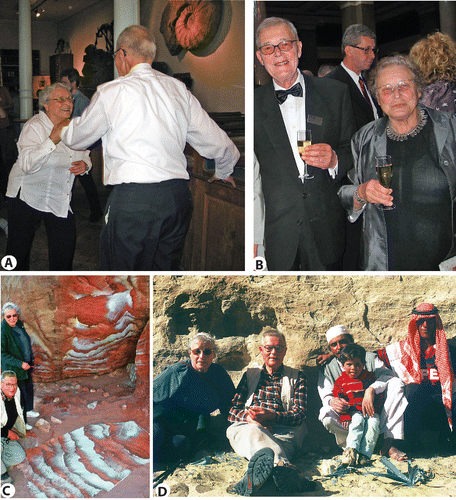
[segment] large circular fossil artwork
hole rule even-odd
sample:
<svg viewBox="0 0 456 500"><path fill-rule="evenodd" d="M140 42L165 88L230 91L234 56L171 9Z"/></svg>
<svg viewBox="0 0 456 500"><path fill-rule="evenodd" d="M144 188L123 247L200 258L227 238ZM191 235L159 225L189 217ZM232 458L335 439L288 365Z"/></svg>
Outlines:
<svg viewBox="0 0 456 500"><path fill-rule="evenodd" d="M163 12L161 20L160 31L163 35L166 44L171 55L178 55L183 49L190 50L200 50L206 48L213 39L218 29L222 14L223 2L219 0L169 0Z"/></svg>

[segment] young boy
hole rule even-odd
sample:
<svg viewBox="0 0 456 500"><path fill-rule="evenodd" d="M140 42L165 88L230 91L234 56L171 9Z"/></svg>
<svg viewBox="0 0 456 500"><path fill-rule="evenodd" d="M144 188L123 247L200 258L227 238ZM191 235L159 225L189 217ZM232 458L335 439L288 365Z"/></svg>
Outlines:
<svg viewBox="0 0 456 500"><path fill-rule="evenodd" d="M333 390L333 396L347 401L350 405L349 411L341 415L342 426L348 428L347 447L344 451L342 462L350 466L356 465L357 461L361 465L366 464L371 457L380 432L379 401L375 401L374 408L374 394L383 392L386 386L384 382L376 381L374 374L364 369L366 352L362 346L355 344L349 344L343 348L339 358L343 368L343 373L335 382ZM375 381L375 387L371 386Z"/></svg>

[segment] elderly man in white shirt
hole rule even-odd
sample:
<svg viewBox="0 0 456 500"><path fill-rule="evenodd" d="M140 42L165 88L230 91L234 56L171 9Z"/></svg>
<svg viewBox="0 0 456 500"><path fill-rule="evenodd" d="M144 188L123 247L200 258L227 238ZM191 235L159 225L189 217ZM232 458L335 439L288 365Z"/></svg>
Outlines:
<svg viewBox="0 0 456 500"><path fill-rule="evenodd" d="M187 163L183 152L187 142L205 158L215 159L217 178L233 183L231 174L239 158L239 153L227 134L221 130L202 108L200 104L181 82L152 69L151 64L155 56L156 47L153 35L143 26L130 26L120 34L114 55L120 78L99 86L90 104L81 117L73 119L68 126L64 122L60 139L71 148L81 149L87 147L101 137L104 157L104 183L114 186L107 204L101 239L101 265L103 270L178 270L185 238L191 220L192 205L188 182Z"/></svg>
<svg viewBox="0 0 456 500"><path fill-rule="evenodd" d="M75 175L84 175L91 167L90 152L86 150L76 151L68 147L57 138L54 127L63 120L70 117L73 109L73 100L68 87L61 83L56 83L42 90L39 101L40 111L25 124L18 141L18 158L10 173L6 195L7 199L9 231L6 251L7 255L12 255L18 260L15 270L28 271L30 252L37 223L42 219L47 233L49 256L49 269L56 271L71 271L76 241L76 225L70 203Z"/></svg>

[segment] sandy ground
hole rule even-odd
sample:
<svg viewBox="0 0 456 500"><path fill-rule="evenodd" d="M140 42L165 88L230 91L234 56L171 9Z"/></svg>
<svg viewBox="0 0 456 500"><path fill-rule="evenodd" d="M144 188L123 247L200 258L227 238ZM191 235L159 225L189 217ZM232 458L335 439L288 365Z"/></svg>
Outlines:
<svg viewBox="0 0 456 500"><path fill-rule="evenodd" d="M29 433L29 437L21 440L23 448L33 448L73 430L86 425L100 423L110 424L133 420L141 427L149 432L149 408L140 408L133 397L135 386L130 380L126 369L119 369L109 374L98 376L74 378L48 383L35 383L35 410L41 414L39 418L28 419L33 428ZM150 494L150 465L144 465L114 487L109 493L97 495L98 497L115 498L148 498ZM24 478L19 470L13 468L10 472L16 491L15 498L30 498L31 494ZM50 428L47 433L44 429L35 426L39 419L43 419L50 423ZM87 405L96 401L97 405L92 409L87 408ZM51 417L60 421L52 421Z"/></svg>
<svg viewBox="0 0 456 500"><path fill-rule="evenodd" d="M426 497L430 496L441 497L453 497L456 492L456 456L445 457L419 458L412 460L412 466L417 466L425 472L433 475L432 479L412 487L405 486L387 477L377 476L371 473L387 474L386 468L380 461L380 455L373 455L370 465L360 468L352 469L345 475L338 477L324 476L333 465L333 469L340 465L341 454L336 456L318 449L318 453L304 453L294 462L307 478L316 481L317 487L314 492L294 495L297 496L383 497ZM207 465L197 464L190 464L178 469L164 481L169 487L171 497L219 497L236 496L230 493L231 488L245 473L247 461L232 452L226 452L207 457L204 461L213 463ZM268 481L254 496L281 496L277 491L272 481ZM392 461L401 472L408 473L408 463Z"/></svg>

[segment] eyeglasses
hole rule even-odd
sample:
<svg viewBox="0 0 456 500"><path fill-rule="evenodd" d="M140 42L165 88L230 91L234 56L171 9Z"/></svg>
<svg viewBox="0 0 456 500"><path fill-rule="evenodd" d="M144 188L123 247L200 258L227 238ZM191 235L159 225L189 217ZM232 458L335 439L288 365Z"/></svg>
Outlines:
<svg viewBox="0 0 456 500"><path fill-rule="evenodd" d="M198 356L202 353L204 356L208 356L212 354L213 353L213 349L203 349L205 350L197 349L192 349L191 351L193 355Z"/></svg>
<svg viewBox="0 0 456 500"><path fill-rule="evenodd" d="M271 353L274 349L276 353L281 353L285 351L286 347L281 345L269 346L271 345L266 345L261 347L268 353Z"/></svg>
<svg viewBox="0 0 456 500"><path fill-rule="evenodd" d="M405 93L410 91L412 87L412 83L409 83L414 81L413 79L409 79L400 82L393 86L394 85L387 84L377 88L379 94L383 97L389 97L394 94L396 89L401 93Z"/></svg>
<svg viewBox="0 0 456 500"><path fill-rule="evenodd" d="M6 315L5 318L8 319L16 317L18 317L18 314L12 314L10 315Z"/></svg>
<svg viewBox="0 0 456 500"><path fill-rule="evenodd" d="M124 55L125 56L126 56L126 52L125 49L121 48L117 49L112 55L114 60L116 57L117 53L121 50L123 51Z"/></svg>
<svg viewBox="0 0 456 500"><path fill-rule="evenodd" d="M10 388L12 388L17 387L17 383L13 384L11 384L3 383L4 386Z"/></svg>
<svg viewBox="0 0 456 500"><path fill-rule="evenodd" d="M293 43L299 41L297 40L285 40L280 42L280 43L276 45L272 44L266 44L258 48L263 55L270 55L274 53L276 48L278 47L281 52L286 52L291 50L293 46Z"/></svg>
<svg viewBox="0 0 456 500"><path fill-rule="evenodd" d="M367 47L368 48L361 47L354 45L350 45L351 47L359 49L363 51L366 55L372 53L375 55L376 53L377 55L378 50L377 48L373 48Z"/></svg>
<svg viewBox="0 0 456 500"><path fill-rule="evenodd" d="M73 97L69 96L71 97L62 97L58 98L48 99L48 101L55 101L59 103L60 104L65 103L63 102L68 102L73 103L74 100Z"/></svg>

